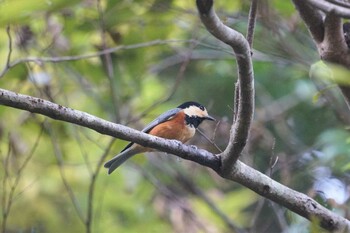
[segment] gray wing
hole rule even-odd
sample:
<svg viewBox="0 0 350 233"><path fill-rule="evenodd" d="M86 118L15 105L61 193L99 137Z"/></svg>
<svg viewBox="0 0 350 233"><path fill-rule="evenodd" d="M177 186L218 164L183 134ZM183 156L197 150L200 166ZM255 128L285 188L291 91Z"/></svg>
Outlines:
<svg viewBox="0 0 350 233"><path fill-rule="evenodd" d="M154 120L147 125L142 131L143 132L147 133L157 125L167 121L170 119L180 111L182 110L179 108L175 108L170 110L169 110L165 112L159 116ZM126 151L125 150L127 149L133 145L135 143L131 142L120 152Z"/></svg>

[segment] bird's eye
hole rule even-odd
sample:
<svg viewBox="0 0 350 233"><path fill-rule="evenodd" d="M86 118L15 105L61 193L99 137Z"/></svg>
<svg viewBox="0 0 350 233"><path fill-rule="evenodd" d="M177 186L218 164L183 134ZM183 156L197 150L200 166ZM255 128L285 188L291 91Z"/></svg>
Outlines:
<svg viewBox="0 0 350 233"><path fill-rule="evenodd" d="M199 107L203 112L205 108L204 107L204 106L202 106Z"/></svg>

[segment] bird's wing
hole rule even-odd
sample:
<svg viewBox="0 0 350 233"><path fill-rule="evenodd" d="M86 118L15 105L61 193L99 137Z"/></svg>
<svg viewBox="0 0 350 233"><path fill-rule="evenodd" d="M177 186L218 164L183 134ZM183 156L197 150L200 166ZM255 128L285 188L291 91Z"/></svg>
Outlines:
<svg viewBox="0 0 350 233"><path fill-rule="evenodd" d="M147 133L157 125L167 121L171 119L174 116L180 111L183 110L179 108L175 108L170 110L169 110L165 112L159 116L147 125L142 131L143 132ZM125 151L127 149L133 145L134 143L135 142L130 142L121 152Z"/></svg>

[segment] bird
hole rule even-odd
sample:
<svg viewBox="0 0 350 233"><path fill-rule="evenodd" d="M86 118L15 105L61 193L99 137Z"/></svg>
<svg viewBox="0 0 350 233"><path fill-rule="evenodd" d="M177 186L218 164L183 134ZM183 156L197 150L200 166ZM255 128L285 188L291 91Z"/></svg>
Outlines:
<svg viewBox="0 0 350 233"><path fill-rule="evenodd" d="M184 143L191 139L195 134L196 130L201 123L205 120L216 121L213 117L209 115L205 107L197 102L189 101L184 103L173 109L168 110L159 116L146 126L141 132L167 139L177 140ZM104 167L108 169L108 174L111 174L115 170L122 164L127 160L137 154L153 151L154 149L144 147L135 143L130 142L122 151L104 164Z"/></svg>

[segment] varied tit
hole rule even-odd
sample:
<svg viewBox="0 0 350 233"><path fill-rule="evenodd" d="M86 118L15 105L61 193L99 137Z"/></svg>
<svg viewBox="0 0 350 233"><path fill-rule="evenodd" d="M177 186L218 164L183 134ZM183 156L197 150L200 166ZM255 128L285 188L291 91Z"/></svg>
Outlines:
<svg viewBox="0 0 350 233"><path fill-rule="evenodd" d="M178 140L184 143L186 142L194 136L197 127L205 120L209 120L214 121L215 119L209 115L207 111L204 106L198 103L190 101L192 102L186 102L178 106L177 108L169 110L158 117L145 127L142 131L143 132L156 136L168 139ZM135 155L140 153L152 151L153 149L144 147L135 143L131 142L117 155L107 162L105 163L104 167L108 169L108 174L110 174L116 169L123 163L130 158Z"/></svg>

